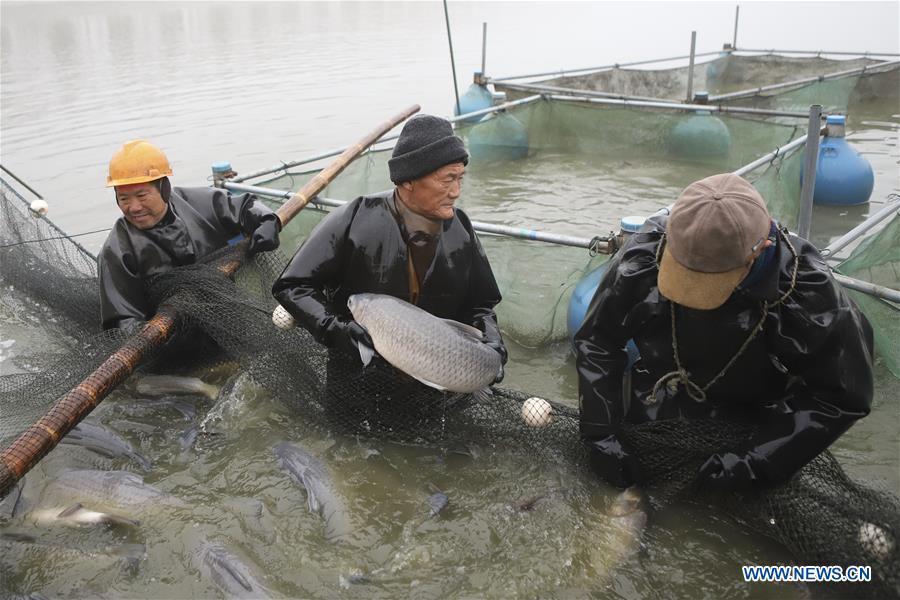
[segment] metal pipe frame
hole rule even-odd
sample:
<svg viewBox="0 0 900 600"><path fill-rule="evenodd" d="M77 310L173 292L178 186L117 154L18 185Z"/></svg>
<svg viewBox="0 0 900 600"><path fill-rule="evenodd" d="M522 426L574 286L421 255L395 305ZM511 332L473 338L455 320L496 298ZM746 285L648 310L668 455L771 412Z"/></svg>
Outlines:
<svg viewBox="0 0 900 600"><path fill-rule="evenodd" d="M595 249L596 239L546 232L477 221L472 221L473 228L482 233L494 234L503 236L587 249ZM256 186L227 182L224 185L225 189L238 192L246 192L274 198L288 199L292 197L292 192ZM345 205L348 201L318 196L309 201L312 206L325 206L336 208Z"/></svg>
<svg viewBox="0 0 900 600"><path fill-rule="evenodd" d="M536 77L551 76L561 76L579 73L584 74L612 69L675 61L689 58L689 54L679 56L645 60L626 63L616 63L608 65L575 69L551 71L547 72L496 78L488 78L489 83ZM718 50L695 54L695 57L702 57L722 54L722 51Z"/></svg>
<svg viewBox="0 0 900 600"><path fill-rule="evenodd" d="M738 48L734 44L732 49L736 52L746 52L762 54L806 54L821 57L822 55L849 56L857 56L862 58L887 56L892 57L900 57L900 53L878 52L865 51L863 52L837 51L817 50L819 51L791 50L769 49L752 49Z"/></svg>
<svg viewBox="0 0 900 600"><path fill-rule="evenodd" d="M693 76L695 59L696 37L697 36L696 31L691 31L691 38L689 59L688 74L687 89L686 102L690 103L693 99Z"/></svg>
<svg viewBox="0 0 900 600"><path fill-rule="evenodd" d="M732 49L736 49L737 47L738 26L739 20L739 14L740 6L736 5L734 24L733 40L732 45Z"/></svg>
<svg viewBox="0 0 900 600"><path fill-rule="evenodd" d="M457 114L461 113L457 80L455 65L455 58L453 49L451 31L447 4L447 0L443 0L443 4L448 41L451 64L452 74L456 103L456 112Z"/></svg>
<svg viewBox="0 0 900 600"><path fill-rule="evenodd" d="M822 105L816 104L810 106L808 126L805 145L804 175L801 189L798 222L798 235L805 239L809 238L811 227L813 204L813 197L815 186L819 145L819 136L815 133L821 130L821 121Z"/></svg>
<svg viewBox="0 0 900 600"><path fill-rule="evenodd" d="M737 175L742 176L751 171L770 162L778 156L783 156L802 145L806 142L807 135L804 134L774 151L769 153L732 172ZM821 127L819 133L825 128Z"/></svg>
<svg viewBox="0 0 900 600"><path fill-rule="evenodd" d="M888 204L875 213L871 215L864 221L833 242L827 247L821 251L822 256L828 260L836 260L835 255L857 239L890 216L900 213L900 201L896 200L889 200Z"/></svg>
<svg viewBox="0 0 900 600"><path fill-rule="evenodd" d="M338 155L347 150L343 147L300 160L282 163L272 167L252 172L248 174L231 179L230 182L239 183L281 171L286 171L291 168L311 163ZM452 124L472 117L506 110L513 107L528 104L541 99L541 95L537 94L528 97L457 116L448 119ZM382 137L377 144L381 144L398 139L399 134ZM373 151L369 149L367 153Z"/></svg>
<svg viewBox="0 0 900 600"><path fill-rule="evenodd" d="M895 303L900 304L900 291L854 278L848 277L832 270L832 274L836 281L845 287L858 291Z"/></svg>
<svg viewBox="0 0 900 600"><path fill-rule="evenodd" d="M887 61L871 65L855 68L787 82L754 88L750 88L734 92L709 97L709 102L716 102L726 100L731 100L756 95L765 92L794 87L798 87L810 83L828 80L890 68L895 68L900 65L900 61Z"/></svg>
<svg viewBox="0 0 900 600"><path fill-rule="evenodd" d="M481 70L482 76L486 76L485 70L486 68L486 50L487 28L487 23L483 21L482 51Z"/></svg>
<svg viewBox="0 0 900 600"><path fill-rule="evenodd" d="M628 106L686 111L701 111L741 114L751 114L767 116L777 116L799 118L808 118L808 113L785 111L775 111L764 109L712 105L690 104L673 102L640 100L596 98L587 95L578 89L571 92L580 92L581 96L553 94L548 97L553 100L580 102L621 106Z"/></svg>

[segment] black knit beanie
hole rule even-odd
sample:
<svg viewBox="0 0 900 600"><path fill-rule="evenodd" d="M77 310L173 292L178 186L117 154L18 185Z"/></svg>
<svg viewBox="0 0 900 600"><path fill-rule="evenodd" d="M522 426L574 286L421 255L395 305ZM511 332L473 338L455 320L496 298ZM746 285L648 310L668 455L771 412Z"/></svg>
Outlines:
<svg viewBox="0 0 900 600"><path fill-rule="evenodd" d="M468 154L462 140L454 135L451 123L443 118L422 114L412 118L404 125L389 161L390 180L396 185L414 180L433 172L446 165L459 162L468 164Z"/></svg>

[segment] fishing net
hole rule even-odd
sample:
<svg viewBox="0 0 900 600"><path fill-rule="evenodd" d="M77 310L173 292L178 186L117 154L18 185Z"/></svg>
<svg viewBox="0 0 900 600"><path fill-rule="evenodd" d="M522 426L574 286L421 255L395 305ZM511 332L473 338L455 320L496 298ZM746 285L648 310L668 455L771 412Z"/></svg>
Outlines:
<svg viewBox="0 0 900 600"><path fill-rule="evenodd" d="M489 400L426 389L381 361L364 369L356 359L323 349L302 329L281 330L272 325L271 283L288 259L279 252L267 253L246 262L233 280L224 277L217 267L237 258L235 248L225 248L199 264L182 267L158 277L148 285L148 293L161 304L178 310L181 338L214 340L225 359L235 361L272 395L291 407L300 418L331 431L418 444L433 444L456 440L535 453L554 462L585 467L585 454L578 440L578 409L551 400L552 416L527 401L527 394L498 386ZM871 565L874 581L856 588L844 583L834 589L839 593L877 596L900 595L900 508L895 497L851 481L828 452L815 459L787 484L765 492L702 498L692 488L693 474L711 453L737 447L753 433L748 427L719 421L665 421L626 426L623 435L634 448L648 481L646 490L657 508L684 500L708 502L720 507L753 530L784 543L800 564ZM97 333L96 286L90 254L66 240L52 240L56 233L46 221L30 218L25 200L4 186L0 243L3 247L3 310L15 312L25 298L58 317L29 323L55 343L34 357L14 356L16 373L5 370L0 380L0 406L3 410L2 443L9 443L13 429L26 427L34 418L35 411L46 408L106 357L102 355L123 340L120 333ZM53 286L39 280L51 275L57 278ZM299 231L311 225L301 219L295 223ZM881 248L883 240L875 240L867 246Z"/></svg>
<svg viewBox="0 0 900 600"><path fill-rule="evenodd" d="M876 65L884 61L868 58L838 60L819 57L796 57L771 54L750 56L732 53L724 53L715 59L694 65L692 85L693 91L706 90L712 96L753 89L779 82L796 81ZM861 108L866 104L883 100L886 95L896 98L900 66L894 65L839 78L817 81L722 101L727 104L787 111L807 111L811 104L822 104L826 111L847 112L850 107ZM666 100L685 101L687 93L689 67L674 67L666 69L635 69L613 68L581 75L559 77L537 82L542 85L578 90L587 90ZM497 91L505 91L511 100L530 95L527 91L508 87L502 82L495 82Z"/></svg>
<svg viewBox="0 0 900 600"><path fill-rule="evenodd" d="M886 225L874 234L867 236L836 269L843 274L895 290L900 289L900 215L895 213ZM874 326L874 332L877 350L888 368L896 377L900 378L900 305L853 290L847 290L856 303L860 306ZM894 202L898 201L896 194Z"/></svg>

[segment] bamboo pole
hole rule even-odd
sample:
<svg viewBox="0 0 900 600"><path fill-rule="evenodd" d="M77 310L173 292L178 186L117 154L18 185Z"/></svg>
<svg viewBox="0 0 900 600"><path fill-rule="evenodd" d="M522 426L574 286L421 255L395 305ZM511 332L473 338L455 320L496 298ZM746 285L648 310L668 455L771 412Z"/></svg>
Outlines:
<svg viewBox="0 0 900 600"><path fill-rule="evenodd" d="M163 306L144 326L141 331L130 338L93 372L62 398L42 417L0 454L0 498L5 497L12 487L76 425L94 409L116 386L126 379L149 353L159 348L173 335L178 315L172 308ZM420 110L419 105L413 105L385 122L354 145L348 148L324 170L300 189L277 213L282 223L286 224L320 191L369 146L395 126ZM231 275L242 265L239 259L219 267L225 275Z"/></svg>

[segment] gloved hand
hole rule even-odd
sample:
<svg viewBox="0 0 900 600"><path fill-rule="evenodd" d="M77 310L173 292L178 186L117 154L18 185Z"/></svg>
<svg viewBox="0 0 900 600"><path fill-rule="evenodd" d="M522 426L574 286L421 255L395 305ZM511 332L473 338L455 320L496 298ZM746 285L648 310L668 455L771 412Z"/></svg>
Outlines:
<svg viewBox="0 0 900 600"><path fill-rule="evenodd" d="M729 452L721 454L713 454L699 469L696 480L698 487L725 490L746 490L757 486L761 483L759 473L754 468L752 454L740 455Z"/></svg>
<svg viewBox="0 0 900 600"><path fill-rule="evenodd" d="M632 485L641 483L642 479L639 466L637 460L631 455L614 434L611 434L599 440L586 441L589 451L589 460L592 471L601 478L612 485L621 488L626 488Z"/></svg>
<svg viewBox="0 0 900 600"><path fill-rule="evenodd" d="M336 341L336 346L351 356L359 356L364 365L368 365L375 353L374 344L367 330L354 320L339 322Z"/></svg>
<svg viewBox="0 0 900 600"><path fill-rule="evenodd" d="M280 222L278 218L271 218L263 221L257 226L250 237L248 252L251 256L259 252L270 251L278 248L279 242Z"/></svg>

